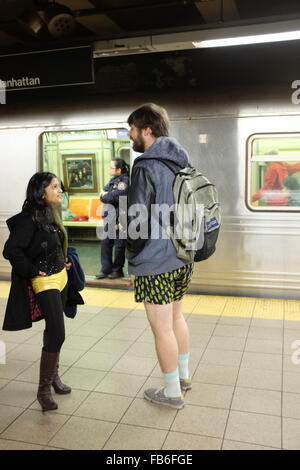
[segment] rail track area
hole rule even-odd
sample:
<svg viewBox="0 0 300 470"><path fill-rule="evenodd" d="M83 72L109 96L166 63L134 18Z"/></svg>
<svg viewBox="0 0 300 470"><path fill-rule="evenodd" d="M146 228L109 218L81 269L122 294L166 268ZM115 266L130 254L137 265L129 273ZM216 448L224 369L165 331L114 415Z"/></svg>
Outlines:
<svg viewBox="0 0 300 470"><path fill-rule="evenodd" d="M151 404L143 399L144 387L163 385L151 331L143 309L133 301L133 293L125 290L86 288L83 292L85 305L79 308L75 319L66 319L66 337L61 356L61 370L63 378L73 389L69 396L56 396L59 407L56 412L41 413L35 398L38 379L39 358L42 341L43 322L34 324L33 328L17 332L1 332L2 357L0 364L0 449L180 449L233 449L237 450L276 449L300 449L300 301L243 297L234 297L199 295L186 295L184 311L190 329L192 390L186 393L184 408L179 411ZM0 282L0 314L2 322L10 283Z"/></svg>

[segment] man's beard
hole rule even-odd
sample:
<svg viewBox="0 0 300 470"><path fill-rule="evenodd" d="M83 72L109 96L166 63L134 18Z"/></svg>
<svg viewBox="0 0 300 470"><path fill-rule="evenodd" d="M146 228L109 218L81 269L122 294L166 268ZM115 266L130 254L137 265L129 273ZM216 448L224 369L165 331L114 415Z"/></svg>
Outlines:
<svg viewBox="0 0 300 470"><path fill-rule="evenodd" d="M142 137L141 134L135 139L137 140L133 140L133 144L132 147L134 151L140 153L144 153L145 151L145 145Z"/></svg>

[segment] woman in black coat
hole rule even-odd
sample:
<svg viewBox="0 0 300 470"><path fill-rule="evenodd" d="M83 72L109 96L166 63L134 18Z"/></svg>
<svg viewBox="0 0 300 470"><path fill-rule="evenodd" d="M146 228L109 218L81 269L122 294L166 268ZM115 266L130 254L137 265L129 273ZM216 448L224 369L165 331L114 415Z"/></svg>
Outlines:
<svg viewBox="0 0 300 470"><path fill-rule="evenodd" d="M10 261L12 268L12 282L3 325L3 330L17 330L32 327L33 311L32 306L35 301L46 324L43 340L43 345L40 364L40 376L37 397L43 411L58 409L57 405L53 399L51 392L51 384L56 393L65 394L72 392L70 388L62 383L58 375L58 366L60 350L65 338L64 316L63 312L66 299L68 278L66 270L70 268L70 263L67 263L67 236L59 214L59 209L62 198L62 190L56 176L48 172L38 172L29 180L25 201L22 208L22 212L7 220L10 235L4 247L3 256Z"/></svg>

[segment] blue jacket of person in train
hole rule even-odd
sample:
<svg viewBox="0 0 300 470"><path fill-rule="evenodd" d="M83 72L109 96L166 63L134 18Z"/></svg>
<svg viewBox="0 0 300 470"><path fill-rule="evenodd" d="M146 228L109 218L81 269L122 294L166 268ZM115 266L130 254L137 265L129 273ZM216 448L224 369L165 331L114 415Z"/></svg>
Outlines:
<svg viewBox="0 0 300 470"><path fill-rule="evenodd" d="M103 189L106 194L100 196L100 200L105 204L104 207L103 216L108 222L109 216L109 211L106 205L107 204L114 206L116 213L116 225L119 221L119 196L127 196L128 192L129 184L129 176L127 172L120 175L112 177L109 182L105 185Z"/></svg>
<svg viewBox="0 0 300 470"><path fill-rule="evenodd" d="M180 268L187 264L178 258L172 242L168 237L163 237L154 231L158 229L158 224L153 224L153 214L151 218L152 205L156 204L161 205L165 204L171 207L174 203L174 198L172 188L175 176L173 172L162 162L156 159L161 159L168 160L175 163L182 168L187 167L189 160L188 155L185 149L173 138L163 136L157 138L155 142L140 156L135 159L131 175L130 187L128 197L128 212L133 205L141 203L147 207L148 221L148 236L145 238L137 238L131 236L130 224L137 218L133 215L128 215L128 230L126 246L126 256L128 260L129 273L139 276L153 275L175 270ZM147 220L140 223L145 227Z"/></svg>

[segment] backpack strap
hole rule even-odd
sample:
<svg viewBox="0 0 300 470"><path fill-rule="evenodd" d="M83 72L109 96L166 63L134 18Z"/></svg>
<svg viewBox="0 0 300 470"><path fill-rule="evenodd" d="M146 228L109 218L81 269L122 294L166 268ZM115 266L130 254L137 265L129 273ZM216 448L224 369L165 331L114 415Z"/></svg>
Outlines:
<svg viewBox="0 0 300 470"><path fill-rule="evenodd" d="M175 175L182 169L179 165L172 161L167 160L158 158L157 160L161 162L167 166Z"/></svg>

